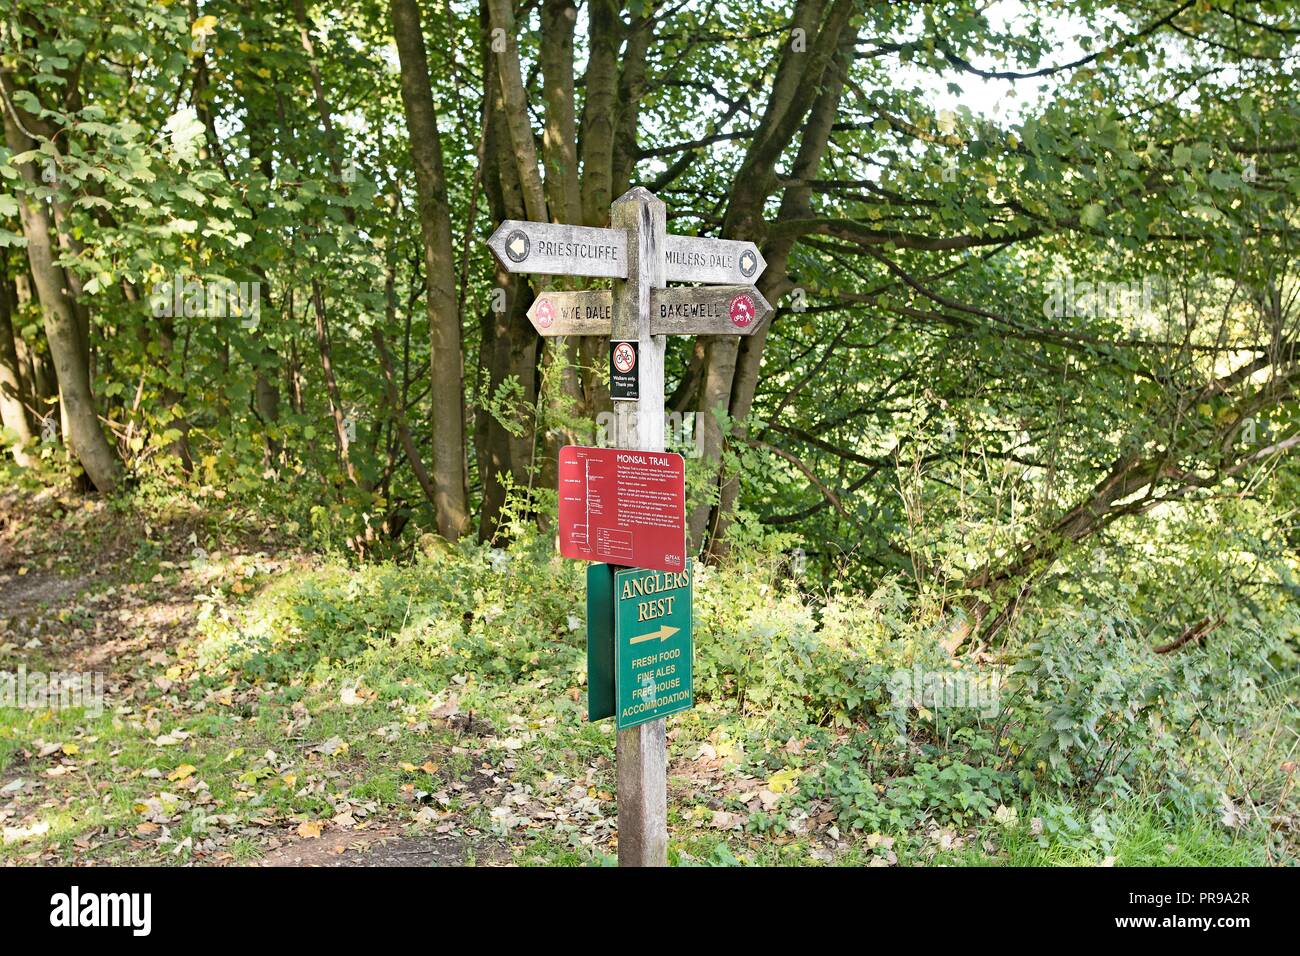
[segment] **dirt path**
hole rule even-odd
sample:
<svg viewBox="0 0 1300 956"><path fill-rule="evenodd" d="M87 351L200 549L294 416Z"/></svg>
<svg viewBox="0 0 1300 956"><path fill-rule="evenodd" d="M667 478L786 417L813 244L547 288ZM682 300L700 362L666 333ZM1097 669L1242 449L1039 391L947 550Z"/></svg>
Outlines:
<svg viewBox="0 0 1300 956"><path fill-rule="evenodd" d="M413 836L387 829L377 829L361 833L329 833L316 840L300 841L269 852L258 863L263 866L369 867L374 866L461 866L471 862L480 865L497 865L510 862L510 849L503 841L471 840L459 835L437 834Z"/></svg>
<svg viewBox="0 0 1300 956"><path fill-rule="evenodd" d="M170 693L177 647L194 635L203 599L212 589L217 555L226 563L247 559L263 573L289 572L309 558L280 546L267 532L236 531L211 550L195 515L182 515L154 526L141 517L116 513L107 502L66 499L49 492L33 497L0 496L0 672L91 672L103 675L106 712L153 721L164 703L184 715L194 711L190 700ZM382 866L503 865L512 861L510 846L457 818L443 817L436 833L411 824L409 808L372 800L356 828L325 827L304 837L290 820L275 826L263 821L215 827L202 839L186 845L195 862L217 865L306 866ZM84 817L97 804L107 803L120 773L84 758L85 744L49 743L40 737L7 750L0 738L0 821L6 838L0 850L23 846L29 834L42 835L57 807ZM162 846L171 829L146 815L133 828L114 823L86 826L85 832L54 847L37 842L15 862L184 862ZM187 803L203 805L205 785L194 778L161 781ZM221 742L224 749L267 749L250 725L248 735ZM255 714L262 700L250 689L245 707ZM473 792L468 792L490 807L495 791ZM50 728L49 737L68 733Z"/></svg>

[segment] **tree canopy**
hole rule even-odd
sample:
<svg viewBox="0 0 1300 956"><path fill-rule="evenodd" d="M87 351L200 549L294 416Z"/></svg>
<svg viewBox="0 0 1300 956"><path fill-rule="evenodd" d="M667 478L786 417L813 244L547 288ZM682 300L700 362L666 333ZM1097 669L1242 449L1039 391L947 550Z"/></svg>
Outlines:
<svg viewBox="0 0 1300 956"><path fill-rule="evenodd" d="M0 152L0 413L16 465L37 472L70 468L88 490L111 491L126 482L177 483L285 509L363 554L386 554L423 532L508 543L513 523L553 521L556 448L593 440L609 403L602 341L538 339L524 314L538 290L578 283L507 274L491 260L484 239L505 217L603 226L618 194L643 184L667 203L670 232L756 241L769 264L758 286L778 313L750 337L669 340L669 405L690 464L691 543L713 562L764 539L803 552L821 574L864 584L897 577L962 616L952 639L997 636L1038 588L1120 588L1201 616L1232 596L1249 611L1293 594L1297 357L1298 22L1290 2L897 2L806 0L733 4L601 0L310 2L18 1L0 21L5 146ZM1075 579L1079 567L1130 572Z"/></svg>

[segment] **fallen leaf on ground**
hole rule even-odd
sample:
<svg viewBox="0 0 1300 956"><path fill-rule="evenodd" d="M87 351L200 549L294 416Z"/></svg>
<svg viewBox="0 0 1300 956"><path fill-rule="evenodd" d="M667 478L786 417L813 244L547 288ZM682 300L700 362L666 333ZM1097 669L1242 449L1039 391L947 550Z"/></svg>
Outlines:
<svg viewBox="0 0 1300 956"><path fill-rule="evenodd" d="M43 821L24 828L20 827L4 827L3 832L3 843L21 842L47 833L50 827L49 823Z"/></svg>
<svg viewBox="0 0 1300 956"><path fill-rule="evenodd" d="M710 827L717 829L739 829L743 827L746 818L739 814L720 810L714 812L710 821Z"/></svg>

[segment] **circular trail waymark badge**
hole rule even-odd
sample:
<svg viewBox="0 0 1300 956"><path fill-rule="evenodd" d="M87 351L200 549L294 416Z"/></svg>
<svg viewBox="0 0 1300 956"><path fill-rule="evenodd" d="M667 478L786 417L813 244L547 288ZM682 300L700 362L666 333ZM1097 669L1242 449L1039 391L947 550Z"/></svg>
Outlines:
<svg viewBox="0 0 1300 956"><path fill-rule="evenodd" d="M740 294L735 297L730 304L729 313L731 322L738 328L747 328L754 322L756 310L753 300L748 294Z"/></svg>
<svg viewBox="0 0 1300 956"><path fill-rule="evenodd" d="M742 275L748 278L752 277L757 267L757 260L752 252L747 250L740 256L739 263L739 267Z"/></svg>
<svg viewBox="0 0 1300 956"><path fill-rule="evenodd" d="M555 312L554 307L549 299L541 298L538 302L535 312L535 320L538 326L542 328L549 328L553 324L555 317Z"/></svg>
<svg viewBox="0 0 1300 956"><path fill-rule="evenodd" d="M636 353L629 343L619 343L615 348L613 354L613 361L615 369L619 372L625 374L631 371L635 365L636 361Z"/></svg>
<svg viewBox="0 0 1300 956"><path fill-rule="evenodd" d="M521 230L513 230L506 238L504 245L507 256L516 263L523 262L529 255L531 242L527 234Z"/></svg>

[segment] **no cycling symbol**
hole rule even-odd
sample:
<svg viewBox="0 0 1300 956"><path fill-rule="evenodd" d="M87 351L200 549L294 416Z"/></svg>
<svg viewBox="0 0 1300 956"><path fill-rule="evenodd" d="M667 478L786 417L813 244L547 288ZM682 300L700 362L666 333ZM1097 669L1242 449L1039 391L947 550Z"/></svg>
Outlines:
<svg viewBox="0 0 1300 956"><path fill-rule="evenodd" d="M613 350L613 363L615 368L619 373L626 374L632 371L636 362L636 353L631 344L626 342L619 342Z"/></svg>
<svg viewBox="0 0 1300 956"><path fill-rule="evenodd" d="M610 397L614 400L635 401L639 399L639 376L634 370L637 364L638 346L637 341L610 341Z"/></svg>

